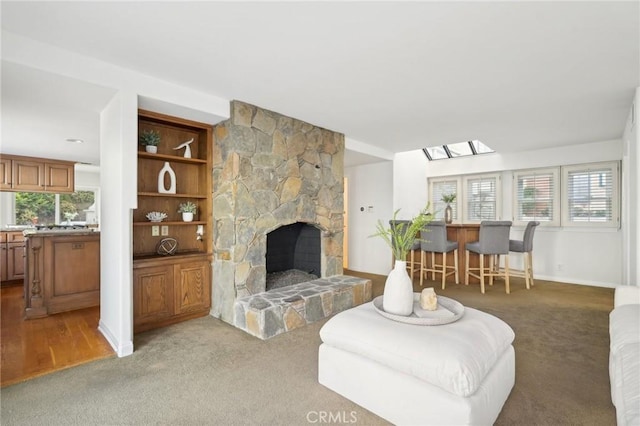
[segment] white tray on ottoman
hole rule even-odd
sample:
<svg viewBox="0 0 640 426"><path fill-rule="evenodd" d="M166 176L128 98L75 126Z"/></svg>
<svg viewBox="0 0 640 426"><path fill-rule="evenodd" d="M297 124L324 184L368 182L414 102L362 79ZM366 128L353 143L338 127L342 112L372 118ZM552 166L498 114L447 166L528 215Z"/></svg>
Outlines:
<svg viewBox="0 0 640 426"><path fill-rule="evenodd" d="M506 323L492 315L467 307L463 318L450 324L438 326L425 326L401 323L381 316L371 302L337 314L320 329L322 343L319 349L319 382L325 386L391 422L400 425L436 425L493 424L498 416L515 383L515 355L512 344L514 337L513 331Z"/></svg>

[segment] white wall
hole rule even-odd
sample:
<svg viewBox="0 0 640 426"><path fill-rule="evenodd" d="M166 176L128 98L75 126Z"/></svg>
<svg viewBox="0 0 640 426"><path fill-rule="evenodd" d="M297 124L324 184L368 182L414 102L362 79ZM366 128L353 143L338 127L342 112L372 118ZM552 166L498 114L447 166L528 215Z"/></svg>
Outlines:
<svg viewBox="0 0 640 426"><path fill-rule="evenodd" d="M623 214L622 226L625 231L623 235L623 284L632 285L640 286L640 239L640 226L638 222L640 207L640 179L638 171L640 164L640 133L638 129L638 120L640 116L638 109L640 102L640 88L636 88L634 103L635 108L632 107L627 122L623 138L622 183L623 202L622 207Z"/></svg>
<svg viewBox="0 0 640 426"><path fill-rule="evenodd" d="M388 222L393 213L392 204L393 184L392 161L386 161L378 163L346 168L344 173L348 183L348 215L349 219L348 230L349 269L359 271L387 275L391 269L392 254L390 249L382 239L377 237L368 238L375 232L377 220L380 220L388 226Z"/></svg>
<svg viewBox="0 0 640 426"><path fill-rule="evenodd" d="M132 231L131 210L136 207L137 186L131 182L136 182L137 170L137 97L133 92L119 92L101 114L101 134L100 154L102 171L100 180L101 196L101 260L100 322L98 327L114 348L120 357L133 353L132 262Z"/></svg>
<svg viewBox="0 0 640 426"><path fill-rule="evenodd" d="M425 205L428 199L427 181L429 177L501 171L503 184L503 219L512 220L512 199L511 182L512 170L614 160L622 160L622 140L608 141L532 151L521 153L489 154L481 156L429 162L421 151L413 151L396 155L394 162L394 209L401 208L407 211L415 211ZM536 232L534 247L534 272L539 278L564 282L611 287L622 283L622 229L613 229L547 228L540 226ZM523 229L512 228L512 238L521 238ZM513 255L513 267L521 267L521 260Z"/></svg>

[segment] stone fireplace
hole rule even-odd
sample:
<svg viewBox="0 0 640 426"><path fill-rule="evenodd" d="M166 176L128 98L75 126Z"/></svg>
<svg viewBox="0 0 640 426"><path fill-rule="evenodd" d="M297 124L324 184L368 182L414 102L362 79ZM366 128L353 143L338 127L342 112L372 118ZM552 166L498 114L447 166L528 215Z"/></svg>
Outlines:
<svg viewBox="0 0 640 426"><path fill-rule="evenodd" d="M299 302L307 296L290 293L299 289L268 296L270 301L279 296L281 301L265 308L266 277L267 234L279 228L298 223L306 224L319 231L319 269L316 274L323 284L341 282L339 286L342 292L349 277L341 278L342 270L343 231L343 173L344 135L239 101L232 101L230 118L214 127L213 205L214 245L212 300L212 315L262 338L290 329L286 324L266 331L265 311L270 310L282 322L292 302L300 316L307 312ZM253 314L260 316L253 325ZM324 295L325 307L329 296Z"/></svg>

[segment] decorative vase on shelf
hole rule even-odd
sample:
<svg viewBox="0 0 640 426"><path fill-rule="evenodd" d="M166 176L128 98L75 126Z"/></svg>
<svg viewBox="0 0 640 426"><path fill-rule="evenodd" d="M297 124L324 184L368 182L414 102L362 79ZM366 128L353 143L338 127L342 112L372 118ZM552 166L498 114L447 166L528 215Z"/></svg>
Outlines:
<svg viewBox="0 0 640 426"><path fill-rule="evenodd" d="M414 298L412 281L407 272L406 267L406 261L396 260L394 268L389 274L385 283L383 298L383 308L385 312L397 315L409 316L413 311Z"/></svg>
<svg viewBox="0 0 640 426"><path fill-rule="evenodd" d="M183 212L182 214L182 218L184 222L189 222L193 221L194 215L194 213L190 212Z"/></svg>
<svg viewBox="0 0 640 426"><path fill-rule="evenodd" d="M145 145L145 151L149 153L157 153L157 146L151 145Z"/></svg>
<svg viewBox="0 0 640 426"><path fill-rule="evenodd" d="M160 171L158 177L158 192L161 193L176 194L176 176L174 170L170 166L169 162L165 162L163 167ZM165 185L165 177L168 173L170 183L168 189Z"/></svg>
<svg viewBox="0 0 640 426"><path fill-rule="evenodd" d="M445 209L444 214L445 223L449 224L452 223L453 217L452 209L449 203L447 203L447 205Z"/></svg>

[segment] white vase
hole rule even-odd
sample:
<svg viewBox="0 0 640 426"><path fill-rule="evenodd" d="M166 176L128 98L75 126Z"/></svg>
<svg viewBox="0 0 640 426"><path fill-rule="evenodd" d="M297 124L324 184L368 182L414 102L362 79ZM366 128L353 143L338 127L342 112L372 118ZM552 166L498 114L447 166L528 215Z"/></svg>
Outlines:
<svg viewBox="0 0 640 426"><path fill-rule="evenodd" d="M194 213L188 212L183 212L182 214L182 218L184 222L189 222L193 221L194 215Z"/></svg>
<svg viewBox="0 0 640 426"><path fill-rule="evenodd" d="M406 261L396 260L394 268L389 274L385 283L383 298L383 308L385 312L397 315L409 316L413 311L414 298L412 281L407 272L406 267Z"/></svg>
<svg viewBox="0 0 640 426"><path fill-rule="evenodd" d="M146 152L151 153L157 153L157 146L147 145L145 145L145 148Z"/></svg>
<svg viewBox="0 0 640 426"><path fill-rule="evenodd" d="M163 193L176 194L176 176L174 170L170 166L169 162L165 162L163 167L160 171L158 177L158 192ZM169 188L165 188L165 174L169 174L170 182Z"/></svg>

